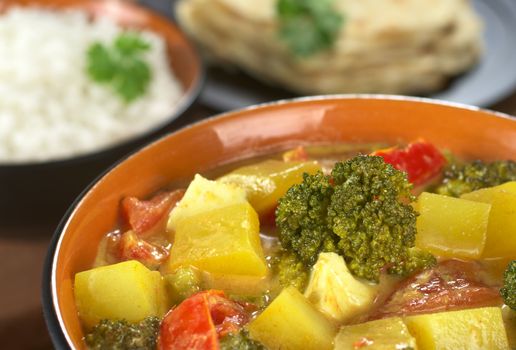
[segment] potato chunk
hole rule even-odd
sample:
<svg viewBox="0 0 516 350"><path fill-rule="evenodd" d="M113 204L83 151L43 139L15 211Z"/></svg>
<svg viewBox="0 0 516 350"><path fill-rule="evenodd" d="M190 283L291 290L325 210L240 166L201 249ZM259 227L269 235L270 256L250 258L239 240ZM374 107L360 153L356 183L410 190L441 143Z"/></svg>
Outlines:
<svg viewBox="0 0 516 350"><path fill-rule="evenodd" d="M336 331L333 325L309 303L303 295L295 287L288 287L282 291L274 301L253 321L248 326L249 333L252 338L261 342L270 350L295 350L299 349L310 350L328 350L333 348L333 341Z"/></svg>
<svg viewBox="0 0 516 350"><path fill-rule="evenodd" d="M267 160L259 163L239 168L224 176L218 179L219 182L236 184L245 189L249 202L258 213L260 215L266 214L273 210L279 198L281 198L292 185L302 182L303 177L303 173L313 174L322 169L316 161L304 162L291 161L287 162L276 160Z"/></svg>
<svg viewBox="0 0 516 350"><path fill-rule="evenodd" d="M410 332L416 339L419 349L430 350L446 350L450 349L459 350L463 349L466 350L476 349L489 350L509 350L508 340L506 335L502 318L501 309L497 307L488 307L482 308L438 313L405 317L405 322Z"/></svg>
<svg viewBox="0 0 516 350"><path fill-rule="evenodd" d="M420 215L417 220L416 247L427 250L436 255L447 257L473 259L480 258L486 241L489 213L492 207L488 204L423 192L419 197L416 205Z"/></svg>
<svg viewBox="0 0 516 350"><path fill-rule="evenodd" d="M119 320L124 319L130 322L137 322L149 316L161 316L166 312L167 306L166 293L161 275L156 271L151 271L138 261L132 260L112 265L104 266L81 272L76 274L74 290L76 303L80 317L86 327L90 328L103 319Z"/></svg>
<svg viewBox="0 0 516 350"><path fill-rule="evenodd" d="M256 276L264 276L268 273L259 235L259 223L257 215L248 202L243 203L202 212L182 219L177 222L174 241L169 258L165 263L162 271L170 273L179 267L193 266L203 271L220 274Z"/></svg>
<svg viewBox="0 0 516 350"><path fill-rule="evenodd" d="M482 256L485 258L494 258L499 257L516 259L516 182L512 181L501 185L476 191L462 195L461 198L473 201L488 203L492 206L489 218L489 222L487 230L487 238L484 250Z"/></svg>
<svg viewBox="0 0 516 350"><path fill-rule="evenodd" d="M208 211L229 206L236 204L247 203L245 190L236 185L220 183L203 178L198 173L188 187L182 199L172 211L167 224L168 231L174 231L179 221L186 218Z"/></svg>
<svg viewBox="0 0 516 350"><path fill-rule="evenodd" d="M408 347L416 349L416 340L412 337L402 319L398 317L394 317L369 322L342 327L335 339L335 350L354 350L358 348L366 350L389 350L404 349Z"/></svg>
<svg viewBox="0 0 516 350"><path fill-rule="evenodd" d="M316 263L313 268L308 286L305 292L305 296L317 309L330 318L340 323L346 322L346 321L371 307L377 294L376 288L373 286L355 279L350 273L342 256L334 253L320 253Z"/></svg>

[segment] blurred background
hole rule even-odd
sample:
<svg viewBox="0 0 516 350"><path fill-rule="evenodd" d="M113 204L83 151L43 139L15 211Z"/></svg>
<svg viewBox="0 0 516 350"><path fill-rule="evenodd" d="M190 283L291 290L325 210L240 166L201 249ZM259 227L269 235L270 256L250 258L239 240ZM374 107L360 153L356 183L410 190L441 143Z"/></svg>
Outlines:
<svg viewBox="0 0 516 350"><path fill-rule="evenodd" d="M47 248L59 220L84 188L113 163L129 152L162 135L225 111L280 99L331 93L374 93L412 95L468 104L516 115L516 2L512 0L456 0L424 1L364 0L359 3L336 0L333 8L315 12L307 0L140 0L0 0L0 282L0 337L4 349L52 349L42 314L40 300L41 274Z"/></svg>

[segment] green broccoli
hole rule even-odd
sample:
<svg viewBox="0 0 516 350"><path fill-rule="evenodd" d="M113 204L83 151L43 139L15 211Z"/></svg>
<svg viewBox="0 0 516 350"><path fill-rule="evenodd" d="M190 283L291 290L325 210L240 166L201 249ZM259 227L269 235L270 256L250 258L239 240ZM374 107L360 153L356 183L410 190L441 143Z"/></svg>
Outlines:
<svg viewBox="0 0 516 350"><path fill-rule="evenodd" d="M240 332L236 333L231 333L225 336L221 339L219 343L220 347L220 350L265 350L266 348L260 343L251 339L248 334L245 330L241 330Z"/></svg>
<svg viewBox="0 0 516 350"><path fill-rule="evenodd" d="M516 310L516 260L512 260L508 265L505 271L504 276L504 285L502 289L501 287L500 293L504 300L505 304L509 306L511 309Z"/></svg>
<svg viewBox="0 0 516 350"><path fill-rule="evenodd" d="M282 250L273 262L273 267L277 273L279 284L282 288L289 286L293 286L302 292L306 288L309 276L309 267L298 258L297 255L284 250Z"/></svg>
<svg viewBox="0 0 516 350"><path fill-rule="evenodd" d="M374 281L378 281L381 270L385 268L392 274L405 274L436 263L434 257L425 252L411 250L415 243L417 213L409 203L414 199L406 174L393 168L380 157L361 155L344 162L337 163L329 176L319 173L315 175L305 174L303 182L290 188L284 197L280 199L276 214L276 223L279 230L279 238L284 249L295 254L306 266L313 266L320 252L335 252L343 256L350 270L354 275Z"/></svg>
<svg viewBox="0 0 516 350"><path fill-rule="evenodd" d="M190 296L202 290L202 277L200 271L192 267L188 266L179 268L174 272L164 276L165 285L170 299L173 305L177 305Z"/></svg>
<svg viewBox="0 0 516 350"><path fill-rule="evenodd" d="M154 350L156 347L160 321L157 317L149 317L136 324L131 324L123 320L103 320L92 329L93 330L84 337L89 349L98 350L141 350L150 349Z"/></svg>
<svg viewBox="0 0 516 350"><path fill-rule="evenodd" d="M508 161L495 161L490 163L486 163L479 160L469 163L461 165L453 163L445 170L443 179L441 184L437 187L436 192L443 195L458 197L463 194L471 192L480 189L499 185L511 181L516 181L516 161L506 160Z"/></svg>

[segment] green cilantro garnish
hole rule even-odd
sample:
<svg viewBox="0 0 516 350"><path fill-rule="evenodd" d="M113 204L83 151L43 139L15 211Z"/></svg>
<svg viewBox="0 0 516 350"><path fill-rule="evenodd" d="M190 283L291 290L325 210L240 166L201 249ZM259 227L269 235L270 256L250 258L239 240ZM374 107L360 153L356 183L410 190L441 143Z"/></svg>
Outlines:
<svg viewBox="0 0 516 350"><path fill-rule="evenodd" d="M92 80L109 85L128 103L145 93L151 79L151 71L148 65L142 57L143 54L150 49L150 45L139 35L135 33L124 32L114 39L112 44L108 46L100 42L96 42L91 45L87 51L87 71Z"/></svg>
<svg viewBox="0 0 516 350"><path fill-rule="evenodd" d="M335 11L332 6L333 0L278 0L277 5L277 12L279 17L280 27L280 36L294 53L299 56L308 56L322 50L330 48L336 40L340 28L344 21L343 16Z"/></svg>

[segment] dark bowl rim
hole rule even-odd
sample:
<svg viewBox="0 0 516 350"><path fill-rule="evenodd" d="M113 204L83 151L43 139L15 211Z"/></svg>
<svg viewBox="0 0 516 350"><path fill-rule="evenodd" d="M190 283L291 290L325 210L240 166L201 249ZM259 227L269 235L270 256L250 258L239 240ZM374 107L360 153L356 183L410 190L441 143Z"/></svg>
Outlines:
<svg viewBox="0 0 516 350"><path fill-rule="evenodd" d="M81 192L68 209L59 223L52 237L43 266L41 299L44 318L53 344L56 349L73 349L71 341L65 333L61 318L57 313L57 297L55 287L55 270L57 266L58 248L61 242L63 232L74 211L82 200L98 181L127 159L160 141L189 129L200 127L215 119L223 119L242 112L256 110L277 105L286 105L312 101L366 99L379 100L415 102L425 104L438 105L484 113L490 117L506 119L516 122L516 118L508 114L470 105L428 98L397 95L375 94L335 94L331 95L321 95L292 98L259 104L231 111L220 113L183 127L159 138L148 144L126 155L113 164L95 179Z"/></svg>
<svg viewBox="0 0 516 350"><path fill-rule="evenodd" d="M199 97L206 80L206 68L199 52L194 44L177 24L176 22L153 9L144 6L138 3L134 3L120 2L118 6L130 7L135 8L139 11L146 12L168 24L176 32L182 37L193 54L195 59L195 64L198 69L198 73L189 89L184 88L181 96L178 100L170 114L160 122L154 125L142 133L131 136L111 145L75 156L52 158L48 160L38 161L33 160L18 162L14 161L0 162L0 172L4 172L29 169L43 169L73 165L88 162L99 158L103 158L113 153L117 153L135 144L141 143L157 135L186 113L192 106ZM106 2L112 1L110 0L99 0Z"/></svg>

